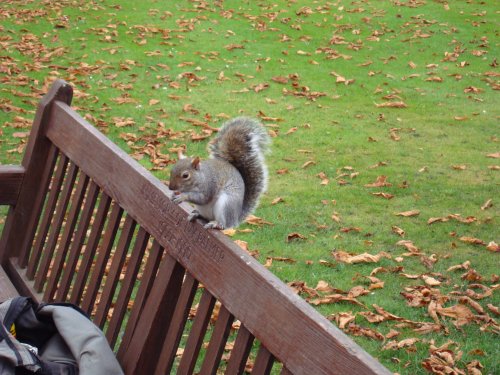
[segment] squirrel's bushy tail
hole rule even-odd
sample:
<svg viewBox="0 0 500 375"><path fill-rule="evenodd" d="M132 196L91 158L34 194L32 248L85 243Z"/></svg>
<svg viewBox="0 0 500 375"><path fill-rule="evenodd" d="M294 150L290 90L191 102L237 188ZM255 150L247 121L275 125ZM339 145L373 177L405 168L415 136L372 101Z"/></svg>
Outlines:
<svg viewBox="0 0 500 375"><path fill-rule="evenodd" d="M224 123L218 134L209 144L209 150L211 157L220 158L230 163L236 167L240 173L245 183L245 189L242 214L240 220L244 220L249 214L253 212L257 205L261 194L267 190L268 172L264 158L265 152L269 150L270 138L265 128L255 119L244 117L237 117Z"/></svg>

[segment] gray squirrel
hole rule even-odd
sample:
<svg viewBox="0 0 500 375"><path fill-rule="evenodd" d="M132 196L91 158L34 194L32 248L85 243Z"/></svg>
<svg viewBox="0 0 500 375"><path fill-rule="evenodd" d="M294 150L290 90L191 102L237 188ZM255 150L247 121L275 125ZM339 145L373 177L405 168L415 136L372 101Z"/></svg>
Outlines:
<svg viewBox="0 0 500 375"><path fill-rule="evenodd" d="M238 117L224 123L215 138L210 142L208 147L210 158L206 160L202 160L198 157L193 158L181 157L171 170L169 188L174 191L172 201L177 204L186 201L194 204L195 208L187 219L191 221L201 216L209 221L204 228L226 229L237 226L250 214L256 209L260 196L267 190L268 171L265 163L264 156L269 147L270 138L265 129L257 120L245 117Z"/></svg>

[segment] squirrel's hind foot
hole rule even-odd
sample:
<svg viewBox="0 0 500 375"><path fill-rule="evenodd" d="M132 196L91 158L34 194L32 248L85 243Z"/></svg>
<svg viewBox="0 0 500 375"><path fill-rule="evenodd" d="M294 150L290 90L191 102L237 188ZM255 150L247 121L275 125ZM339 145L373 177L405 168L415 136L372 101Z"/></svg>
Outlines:
<svg viewBox="0 0 500 375"><path fill-rule="evenodd" d="M225 229L223 225L216 221L211 221L204 225L205 230L206 229L217 229L221 230Z"/></svg>

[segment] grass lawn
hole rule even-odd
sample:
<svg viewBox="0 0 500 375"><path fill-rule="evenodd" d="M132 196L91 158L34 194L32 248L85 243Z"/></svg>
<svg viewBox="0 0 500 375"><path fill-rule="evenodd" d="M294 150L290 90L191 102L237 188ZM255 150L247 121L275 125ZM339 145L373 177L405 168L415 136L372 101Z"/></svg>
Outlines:
<svg viewBox="0 0 500 375"><path fill-rule="evenodd" d="M206 156L206 144L214 129L231 116L246 115L260 118L273 137L272 153L268 158L270 185L253 220L230 233L280 277L392 371L403 374L438 373L447 365L456 374L500 373L499 307L500 241L500 130L498 8L494 2L456 0L326 1L156 1L126 2L102 0L89 2L2 1L0 11L0 164L19 163L38 100L55 78L63 78L75 88L74 108L162 180L167 179L178 148L186 146L187 154Z"/></svg>

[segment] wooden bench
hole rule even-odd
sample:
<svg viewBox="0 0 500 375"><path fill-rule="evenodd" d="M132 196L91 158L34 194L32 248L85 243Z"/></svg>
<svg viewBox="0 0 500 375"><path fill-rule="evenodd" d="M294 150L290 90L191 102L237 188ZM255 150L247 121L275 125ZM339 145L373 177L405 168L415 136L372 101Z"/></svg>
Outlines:
<svg viewBox="0 0 500 375"><path fill-rule="evenodd" d="M186 220L187 207L180 207L170 202L171 193L168 188L70 108L72 88L59 79L40 102L21 166L0 166L0 204L10 206L4 225L0 242L0 300L18 294L31 296L38 301L67 301L80 305L105 332L126 374L146 374L193 373L195 366L201 374L214 374L218 371L237 375L252 367L255 374L279 373L286 374L390 374L386 369L249 255L219 231L205 230L199 222L191 223ZM226 347L229 336L235 343Z"/></svg>

